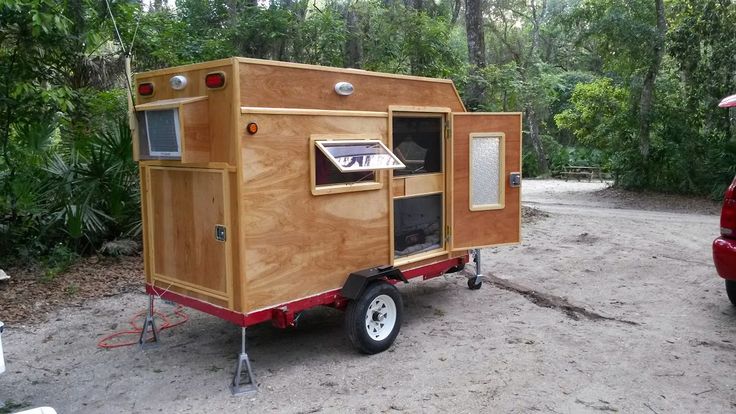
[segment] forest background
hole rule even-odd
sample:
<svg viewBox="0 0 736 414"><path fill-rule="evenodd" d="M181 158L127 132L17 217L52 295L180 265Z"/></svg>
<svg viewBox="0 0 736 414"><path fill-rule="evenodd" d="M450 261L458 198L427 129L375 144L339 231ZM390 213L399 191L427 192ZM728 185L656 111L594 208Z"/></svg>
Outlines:
<svg viewBox="0 0 736 414"><path fill-rule="evenodd" d="M0 266L41 262L49 279L62 270L80 253L128 254L137 250L141 231L137 169L133 161L126 112L125 52L132 50L134 72L235 56L249 57L453 79L469 111L518 111L524 113L524 176L556 175L565 165L597 166L610 173L616 184L625 188L720 198L736 172L736 113L716 107L720 99L736 92L736 3L731 0L366 0L178 0L174 3L109 0L0 0Z"/></svg>

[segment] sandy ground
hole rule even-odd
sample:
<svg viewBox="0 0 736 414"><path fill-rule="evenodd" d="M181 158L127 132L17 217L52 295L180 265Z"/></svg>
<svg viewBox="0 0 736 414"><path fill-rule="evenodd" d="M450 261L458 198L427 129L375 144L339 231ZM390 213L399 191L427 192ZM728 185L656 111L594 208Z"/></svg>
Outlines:
<svg viewBox="0 0 736 414"><path fill-rule="evenodd" d="M547 212L549 216L524 225L524 242L519 246L484 250L483 271L489 275L481 290L468 291L464 276L457 274L400 287L406 304L403 330L389 352L367 357L353 351L343 333L341 312L323 308L304 313L297 329L279 330L266 325L249 329L250 353L261 391L254 398L232 397L227 388L234 366L240 331L233 325L191 310L189 322L162 333L163 345L145 353L131 347L105 351L96 347L99 337L124 327L129 317L146 305L142 294L124 294L57 311L45 324L9 327L2 337L8 371L0 377L0 400L55 407L60 413L147 412L283 412L292 413L341 412L548 412L717 413L736 411L736 310L727 300L722 281L716 276L710 256L710 243L718 231L718 215L682 212L676 205L640 210L605 196L604 184L531 180L524 182L524 203ZM693 211L710 211L707 205Z"/></svg>

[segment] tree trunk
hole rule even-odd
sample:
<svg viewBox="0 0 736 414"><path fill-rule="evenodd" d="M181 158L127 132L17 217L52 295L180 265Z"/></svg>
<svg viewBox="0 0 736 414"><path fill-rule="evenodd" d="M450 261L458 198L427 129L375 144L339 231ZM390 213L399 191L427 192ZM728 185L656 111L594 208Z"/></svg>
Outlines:
<svg viewBox="0 0 736 414"><path fill-rule="evenodd" d="M456 23L460 13L462 6L462 1L460 0L454 0L452 11L451 22L451 26L453 26L454 27Z"/></svg>
<svg viewBox="0 0 736 414"><path fill-rule="evenodd" d="M346 66L350 68L362 68L363 53L361 41L361 36L359 28L357 15L352 7L349 7L347 11L347 17L346 21L348 34L346 44Z"/></svg>
<svg viewBox="0 0 736 414"><path fill-rule="evenodd" d="M541 173L546 173L549 169L549 164L547 158L546 152L543 145L539 129L539 120L535 110L532 105L527 105L525 109L525 116L529 126L529 137L537 159L539 168Z"/></svg>
<svg viewBox="0 0 736 414"><path fill-rule="evenodd" d="M664 0L654 0L657 17L657 31L653 51L654 55L650 66L648 69L643 82L640 100L639 124L639 145L640 153L645 162L649 158L652 108L654 101L654 92L656 80L665 50L665 37L667 29L664 5Z"/></svg>
<svg viewBox="0 0 736 414"><path fill-rule="evenodd" d="M471 110L476 109L485 101L486 88L484 83L479 81L482 69L486 67L486 60L483 22L481 0L466 0L465 16L469 59L471 65L470 72L470 81L467 87L466 94L466 103Z"/></svg>

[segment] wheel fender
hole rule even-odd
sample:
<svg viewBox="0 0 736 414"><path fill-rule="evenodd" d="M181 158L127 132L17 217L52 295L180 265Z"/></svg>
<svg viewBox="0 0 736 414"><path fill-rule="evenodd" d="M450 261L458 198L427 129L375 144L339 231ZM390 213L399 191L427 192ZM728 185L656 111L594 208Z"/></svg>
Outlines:
<svg viewBox="0 0 736 414"><path fill-rule="evenodd" d="M368 285L376 280L387 279L391 279L408 283L408 281L399 268L388 265L365 269L350 273L346 281L341 290L341 295L348 299L355 300L359 298Z"/></svg>

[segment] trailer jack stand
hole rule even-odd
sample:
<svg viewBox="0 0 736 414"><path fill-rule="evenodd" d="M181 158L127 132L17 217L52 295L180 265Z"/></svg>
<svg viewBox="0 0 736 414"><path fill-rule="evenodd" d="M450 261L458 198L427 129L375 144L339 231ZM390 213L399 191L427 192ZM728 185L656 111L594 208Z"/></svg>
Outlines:
<svg viewBox="0 0 736 414"><path fill-rule="evenodd" d="M139 340L139 345L141 350L144 350L157 347L159 344L158 331L156 328L154 317L154 296L149 294L149 304L146 316ZM147 335L150 329L150 336Z"/></svg>
<svg viewBox="0 0 736 414"><path fill-rule="evenodd" d="M475 249L473 254L474 258L475 266L475 275L469 277L468 282L468 287L472 290L476 290L481 288L483 280L481 270L481 249Z"/></svg>
<svg viewBox="0 0 736 414"><path fill-rule="evenodd" d="M239 355L234 377L231 386L231 391L233 396L252 395L259 391L257 385L248 356L246 352L246 328L242 327L241 351Z"/></svg>

